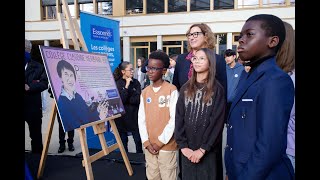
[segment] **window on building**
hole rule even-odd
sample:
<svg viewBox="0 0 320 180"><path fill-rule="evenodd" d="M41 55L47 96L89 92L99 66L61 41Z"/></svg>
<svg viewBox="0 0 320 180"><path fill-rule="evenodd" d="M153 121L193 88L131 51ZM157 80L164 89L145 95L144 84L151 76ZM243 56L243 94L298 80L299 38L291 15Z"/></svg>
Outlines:
<svg viewBox="0 0 320 180"><path fill-rule="evenodd" d="M146 0L147 2L147 11L148 15L150 13L164 13L164 0Z"/></svg>
<svg viewBox="0 0 320 180"><path fill-rule="evenodd" d="M112 5L112 1L108 1L110 2L99 2L98 5L98 14L105 15L111 15L113 14Z"/></svg>
<svg viewBox="0 0 320 180"><path fill-rule="evenodd" d="M134 40L137 42L131 42L130 61L134 66L136 66L136 62L137 58L141 56L147 59L150 53L156 50L157 50L157 42L155 41L156 37L151 37L147 38L143 38L146 39L146 42L138 41Z"/></svg>
<svg viewBox="0 0 320 180"><path fill-rule="evenodd" d="M163 51L167 53L169 56L173 54L182 54L183 52L183 41L163 41Z"/></svg>
<svg viewBox="0 0 320 180"><path fill-rule="evenodd" d="M187 0L168 0L168 12L186 12L187 10Z"/></svg>
<svg viewBox="0 0 320 180"><path fill-rule="evenodd" d="M43 9L44 15L44 19L56 19L57 17L56 10L56 6L44 6Z"/></svg>
<svg viewBox="0 0 320 180"><path fill-rule="evenodd" d="M240 38L240 35L238 34L234 35L233 34L233 39L234 37L233 42L238 42Z"/></svg>
<svg viewBox="0 0 320 180"><path fill-rule="evenodd" d="M88 12L93 13L94 13L94 8L93 3L88 3L84 4L80 4L80 11Z"/></svg>
<svg viewBox="0 0 320 180"><path fill-rule="evenodd" d="M190 10L193 11L209 10L210 10L210 0L191 0Z"/></svg>
<svg viewBox="0 0 320 180"><path fill-rule="evenodd" d="M286 0L263 0L263 7L278 6L285 6L286 4Z"/></svg>
<svg viewBox="0 0 320 180"><path fill-rule="evenodd" d="M238 0L238 8L243 8L258 7L259 5L259 0L249 0L251 1L245 0Z"/></svg>
<svg viewBox="0 0 320 180"><path fill-rule="evenodd" d="M150 52L156 51L157 49L157 42L150 42Z"/></svg>
<svg viewBox="0 0 320 180"><path fill-rule="evenodd" d="M149 43L147 42L133 42L132 44L131 42L130 59L130 63L133 64L134 67L136 67L136 61L138 57L144 57L146 59L148 58L149 50L150 52L149 47Z"/></svg>
<svg viewBox="0 0 320 180"><path fill-rule="evenodd" d="M148 46L148 42L133 42L132 41L131 46Z"/></svg>
<svg viewBox="0 0 320 180"><path fill-rule="evenodd" d="M227 44L227 34L223 33L225 34L216 34L217 43L215 49L217 54L222 55L223 55L225 50L226 50Z"/></svg>
<svg viewBox="0 0 320 180"><path fill-rule="evenodd" d="M71 16L74 17L76 16L75 7L77 6L79 7L78 10L87 12L94 13L93 1L91 0L78 0L78 4L75 6L73 1L68 0L67 3L68 3L69 11ZM50 0L42 0L43 9L43 13L44 19L55 19L57 18L56 11L56 1ZM111 15L113 14L112 9L112 0L97 0L98 8L98 14L107 15ZM60 10L63 11L62 8L62 2L59 7ZM79 14L79 12L76 13Z"/></svg>
<svg viewBox="0 0 320 180"><path fill-rule="evenodd" d="M188 47L187 49L188 43L187 41L183 41L183 53L187 53L188 51Z"/></svg>
<svg viewBox="0 0 320 180"><path fill-rule="evenodd" d="M138 14L143 12L143 0L126 0L126 13L129 14Z"/></svg>
<svg viewBox="0 0 320 180"><path fill-rule="evenodd" d="M214 0L214 8L215 10L220 9L234 9L234 0ZM243 0L238 0L241 1Z"/></svg>

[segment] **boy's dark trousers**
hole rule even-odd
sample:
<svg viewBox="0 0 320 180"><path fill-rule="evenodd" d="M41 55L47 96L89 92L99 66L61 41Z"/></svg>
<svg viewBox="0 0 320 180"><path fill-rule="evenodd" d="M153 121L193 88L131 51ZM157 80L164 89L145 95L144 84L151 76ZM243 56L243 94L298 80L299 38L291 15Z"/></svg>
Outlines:
<svg viewBox="0 0 320 180"><path fill-rule="evenodd" d="M65 146L65 141L66 143L65 137L65 133L63 129L61 120L59 114L57 114L57 117L59 125L59 142L60 146ZM73 144L74 140L74 130L69 131L67 132L68 134L68 138L67 140L68 144Z"/></svg>

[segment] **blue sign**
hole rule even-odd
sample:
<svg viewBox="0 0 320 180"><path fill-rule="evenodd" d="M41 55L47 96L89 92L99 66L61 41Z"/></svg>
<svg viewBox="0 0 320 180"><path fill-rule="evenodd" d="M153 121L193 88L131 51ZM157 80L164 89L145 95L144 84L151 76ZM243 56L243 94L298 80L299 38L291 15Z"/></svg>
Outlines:
<svg viewBox="0 0 320 180"><path fill-rule="evenodd" d="M97 40L110 42L114 42L113 33L113 29L111 28L102 27L102 26L91 25L91 31L92 29L91 35L91 39Z"/></svg>
<svg viewBox="0 0 320 180"><path fill-rule="evenodd" d="M107 97L111 99L112 98L119 97L119 96L116 89L109 89L111 90L106 90L106 93Z"/></svg>
<svg viewBox="0 0 320 180"><path fill-rule="evenodd" d="M95 14L80 11L80 25L82 34L89 52L95 53L106 54L109 64L113 73L120 62L120 42L119 25L119 21ZM86 130L88 148L95 149L102 149L99 138L95 135L92 127L88 127ZM106 126L107 131L104 134L108 147L116 143L116 140L109 123L107 121ZM116 97L117 93L116 89L106 92L110 97Z"/></svg>
<svg viewBox="0 0 320 180"><path fill-rule="evenodd" d="M119 21L115 20L99 15L86 12L80 11L80 23L81 31L87 46L89 52L104 54L106 54L112 71L113 72L120 63L120 42L119 25Z"/></svg>

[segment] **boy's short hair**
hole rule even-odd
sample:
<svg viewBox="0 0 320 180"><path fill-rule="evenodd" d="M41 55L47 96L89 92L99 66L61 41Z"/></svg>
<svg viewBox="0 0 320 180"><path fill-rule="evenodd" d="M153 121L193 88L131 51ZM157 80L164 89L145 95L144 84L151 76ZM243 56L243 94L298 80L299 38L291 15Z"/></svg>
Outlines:
<svg viewBox="0 0 320 180"><path fill-rule="evenodd" d="M236 55L236 52L235 51L231 49L227 49L225 52L224 56L227 57L231 56Z"/></svg>
<svg viewBox="0 0 320 180"><path fill-rule="evenodd" d="M170 60L168 55L165 52L161 51L156 51L152 52L149 56L149 59L156 59L161 60L164 66L162 67L167 68L168 68L170 64Z"/></svg>
<svg viewBox="0 0 320 180"><path fill-rule="evenodd" d="M64 60L60 60L57 65L57 72L59 77L61 78L62 76L62 69L66 69L72 71L74 75L76 81L76 74L73 66L68 62Z"/></svg>
<svg viewBox="0 0 320 180"><path fill-rule="evenodd" d="M285 41L286 34L285 27L283 22L279 17L269 14L257 14L259 15L255 15L246 20L246 22L254 20L258 21L262 21L261 28L265 30L265 35L269 37L274 36L278 36L279 38L279 42L275 49L276 54L277 52L280 48L282 46L284 39Z"/></svg>

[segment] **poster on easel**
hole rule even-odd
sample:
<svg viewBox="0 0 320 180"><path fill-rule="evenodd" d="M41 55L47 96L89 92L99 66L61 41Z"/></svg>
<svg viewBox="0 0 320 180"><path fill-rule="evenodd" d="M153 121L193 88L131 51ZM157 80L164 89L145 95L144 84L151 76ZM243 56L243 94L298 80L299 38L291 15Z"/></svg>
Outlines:
<svg viewBox="0 0 320 180"><path fill-rule="evenodd" d="M112 72L106 55L74 50L43 46L39 46L42 57L48 77L53 93L54 98L57 105L58 112L61 118L63 128L65 132L78 128L82 125L116 115L125 113L123 105L113 77Z"/></svg>

